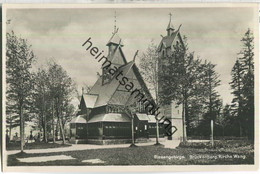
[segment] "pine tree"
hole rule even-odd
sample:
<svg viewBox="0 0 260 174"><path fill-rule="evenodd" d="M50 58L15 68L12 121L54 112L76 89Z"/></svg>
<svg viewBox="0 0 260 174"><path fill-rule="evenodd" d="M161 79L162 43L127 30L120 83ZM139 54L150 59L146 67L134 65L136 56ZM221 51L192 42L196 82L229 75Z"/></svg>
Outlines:
<svg viewBox="0 0 260 174"><path fill-rule="evenodd" d="M240 61L239 62L239 58L234 65L231 72L232 80L230 83L232 89L233 89L232 93L234 96L233 100L232 101L232 114L236 116L238 120L239 126L239 133L240 137L243 136L243 128L242 124L244 121L243 115L241 111L243 102L243 96L242 98L243 93L242 92L243 84L242 80L243 76L243 68Z"/></svg>
<svg viewBox="0 0 260 174"><path fill-rule="evenodd" d="M201 65L201 59L194 59L194 53L190 53L188 50L187 38L184 36L184 44L177 43L174 47L174 51L173 51L171 56L165 57L166 62L163 66L163 72L160 72L160 76L161 82L159 82L162 86L162 91L161 95L162 103L166 104L170 104L171 101L174 100L183 105L183 128L184 141L186 141L187 134L186 127L190 133L191 131L191 125L194 120L196 116L192 114L194 109L199 107L194 103L194 99L198 99L202 96L201 92L203 92L202 86L203 82L203 73L204 69Z"/></svg>
<svg viewBox="0 0 260 174"><path fill-rule="evenodd" d="M152 43L148 46L148 47L145 53L141 56L140 61L139 68L140 66L140 73L141 73L144 80L146 82L149 89L154 95L155 101L157 106L159 106L160 105L159 100L158 81L158 74L160 73L158 70L158 64L159 58L157 50L157 46ZM159 144L159 122L160 121L156 120L156 144Z"/></svg>
<svg viewBox="0 0 260 174"><path fill-rule="evenodd" d="M249 28L241 40L242 44L242 49L240 53L239 52L240 57L236 62L233 68L231 73L232 77L232 80L230 84L233 90L234 98L232 102L233 104L232 106L233 114L237 116L240 126L240 136L247 135L249 139L254 140L254 39L253 34Z"/></svg>
<svg viewBox="0 0 260 174"><path fill-rule="evenodd" d="M205 119L214 120L215 120L221 104L220 96L216 90L216 86L217 88L220 84L219 76L217 72L215 71L215 67L216 65L209 62L210 63L205 62L205 79L204 84L205 90L204 92L205 96L207 99L205 103L205 105L207 112L207 118Z"/></svg>
<svg viewBox="0 0 260 174"><path fill-rule="evenodd" d="M51 107L51 102L50 97L51 99L50 92L50 91L48 87L48 81L49 81L47 72L43 69L38 69L34 76L34 93L33 97L34 101L33 103L34 108L34 112L38 115L38 119L39 127L43 129L43 139L46 143L47 141L47 123L50 119L50 115L51 115L49 111Z"/></svg>
<svg viewBox="0 0 260 174"><path fill-rule="evenodd" d="M13 33L7 33L6 54L7 61L6 64L7 96L7 100L13 102L17 106L13 112L19 115L20 123L20 130L21 148L21 152L23 152L24 142L24 122L26 118L29 109L31 98L32 91L33 87L32 80L32 75L31 70L32 64L35 59L35 57L30 45L29 46L26 40L18 37Z"/></svg>
<svg viewBox="0 0 260 174"><path fill-rule="evenodd" d="M58 123L60 130L62 136L63 144L65 144L65 132L64 128L65 124L68 119L68 114L65 113L70 112L72 111L67 107L72 107L69 104L71 100L72 95L75 90L75 85L72 80L68 75L66 71L59 65L57 63L53 62L54 63L49 63L47 72L48 74L49 82L48 87L50 91L51 100L54 104L54 108L56 115L57 120L58 118Z"/></svg>
<svg viewBox="0 0 260 174"><path fill-rule="evenodd" d="M245 118L246 130L246 134L250 140L254 140L254 39L253 34L250 29L248 29L241 41L242 41L243 45L243 49L240 54L242 55L241 60L241 62L244 67L244 73L242 81L243 81L243 87L242 89L244 100L242 111L244 116L247 118Z"/></svg>
<svg viewBox="0 0 260 174"><path fill-rule="evenodd" d="M222 113L218 115L216 119L216 123L220 126L221 126L222 130L222 135L224 138L225 134L225 128L229 125L231 125L230 121L231 117L232 117L230 112L231 110L231 106L228 104L226 104L223 109Z"/></svg>
<svg viewBox="0 0 260 174"><path fill-rule="evenodd" d="M219 76L217 72L215 71L215 67L216 65L206 61L203 65L204 73L202 80L205 83L201 86L202 88L202 92L201 90L204 99L203 100L204 104L202 105L205 106L201 108L203 111L203 119L202 119L198 128L198 131L202 134L206 136L208 136L208 135L210 128L210 123L212 119L214 123L217 117L220 113L222 106L222 101L220 98L220 96L216 90L216 89L220 84Z"/></svg>

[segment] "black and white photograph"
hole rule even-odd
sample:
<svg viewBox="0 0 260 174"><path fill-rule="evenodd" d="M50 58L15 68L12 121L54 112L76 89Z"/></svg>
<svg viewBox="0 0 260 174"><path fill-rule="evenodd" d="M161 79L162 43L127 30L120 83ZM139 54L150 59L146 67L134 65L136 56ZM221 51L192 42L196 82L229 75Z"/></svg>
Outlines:
<svg viewBox="0 0 260 174"><path fill-rule="evenodd" d="M259 160L259 107L259 94L258 19L258 5L253 3L206 4L186 4L142 5L138 4L82 5L55 5L3 4L3 58L2 62L3 130L3 153L4 171L44 171L49 169L71 171L83 170L102 171L102 167L113 167L106 170L134 170L151 171L157 171L161 168L165 171L192 171L205 170L209 171L234 170L256 170Z"/></svg>

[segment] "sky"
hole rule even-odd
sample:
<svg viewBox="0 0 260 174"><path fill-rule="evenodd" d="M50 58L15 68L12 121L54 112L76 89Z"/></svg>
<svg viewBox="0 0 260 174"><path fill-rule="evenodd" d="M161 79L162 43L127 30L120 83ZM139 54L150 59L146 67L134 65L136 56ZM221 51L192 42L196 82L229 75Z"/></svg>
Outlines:
<svg viewBox="0 0 260 174"><path fill-rule="evenodd" d="M36 67L42 67L47 61L54 60L64 68L76 83L79 89L86 84L92 86L98 78L97 72L101 72L101 64L94 59L81 45L90 37L93 45L104 51L104 55L107 55L108 49L106 45L111 36L114 29L115 22L114 16L116 10L116 25L119 29L119 34L124 44L123 50L127 60L131 62L136 51L139 50L139 57L143 54L151 42L159 44L162 35L166 36L166 28L169 22L169 13L172 13L172 20L173 26L177 29L181 24L181 35L188 37L189 50L195 52L195 55L214 64L217 64L216 69L220 76L221 84L217 89L221 96L224 104L231 102L232 98L229 82L231 81L231 70L237 57L237 53L241 50L242 45L240 41L247 29L254 27L254 13L253 9L248 7L241 8L153 8L117 9L113 8L95 9L7 9L7 20L11 18L11 22L6 27L9 33L12 29L16 35L27 39L37 57Z"/></svg>

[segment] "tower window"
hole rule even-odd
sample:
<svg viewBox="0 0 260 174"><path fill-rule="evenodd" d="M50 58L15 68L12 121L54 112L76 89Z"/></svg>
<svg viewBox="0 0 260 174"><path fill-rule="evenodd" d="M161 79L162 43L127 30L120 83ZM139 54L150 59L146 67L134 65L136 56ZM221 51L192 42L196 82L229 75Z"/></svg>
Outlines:
<svg viewBox="0 0 260 174"><path fill-rule="evenodd" d="M165 57L165 50L162 51L162 56Z"/></svg>

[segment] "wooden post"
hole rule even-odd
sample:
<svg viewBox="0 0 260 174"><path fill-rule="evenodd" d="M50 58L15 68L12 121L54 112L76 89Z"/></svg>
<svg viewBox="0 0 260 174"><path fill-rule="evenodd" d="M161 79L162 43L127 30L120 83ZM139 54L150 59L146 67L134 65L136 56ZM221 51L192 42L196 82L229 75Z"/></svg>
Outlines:
<svg viewBox="0 0 260 174"><path fill-rule="evenodd" d="M132 123L132 144L136 143L134 141L134 119L132 114L132 121L131 119Z"/></svg>
<svg viewBox="0 0 260 174"><path fill-rule="evenodd" d="M135 114L131 113L132 123L132 127L131 125L132 129L132 142L130 146L131 147L137 147L135 144L134 130L134 115Z"/></svg>
<svg viewBox="0 0 260 174"><path fill-rule="evenodd" d="M159 120L156 119L156 141L155 145L161 145L159 142Z"/></svg>
<svg viewBox="0 0 260 174"><path fill-rule="evenodd" d="M156 135L157 133L156 140L156 144L159 144L159 126L158 122L159 122L156 118Z"/></svg>
<svg viewBox="0 0 260 174"><path fill-rule="evenodd" d="M211 122L211 143L212 147L214 147L214 143L213 132L214 131L213 128L214 125L212 124L214 124L212 119Z"/></svg>

